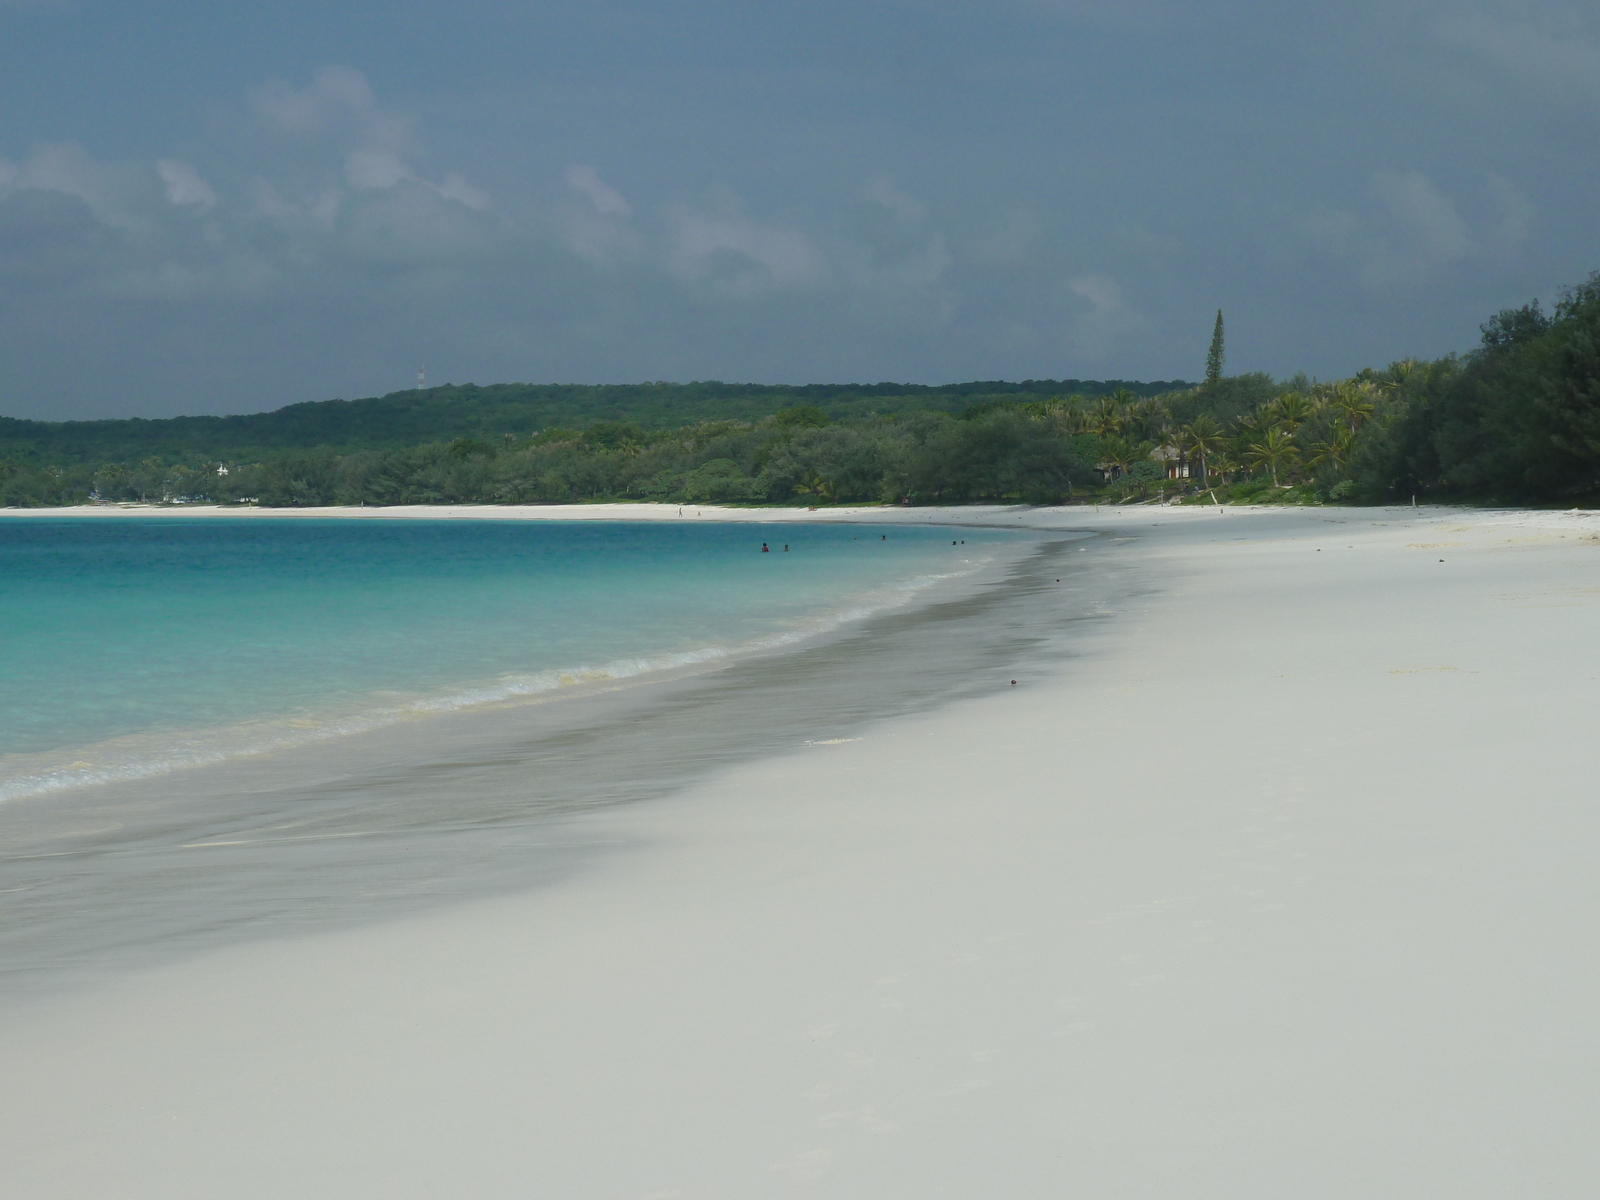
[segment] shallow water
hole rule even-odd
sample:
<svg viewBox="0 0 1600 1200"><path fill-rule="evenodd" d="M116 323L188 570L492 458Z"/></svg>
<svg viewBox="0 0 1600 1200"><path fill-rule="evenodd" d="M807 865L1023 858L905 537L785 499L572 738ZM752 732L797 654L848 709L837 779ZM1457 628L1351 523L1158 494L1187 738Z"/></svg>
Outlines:
<svg viewBox="0 0 1600 1200"><path fill-rule="evenodd" d="M921 592L918 602L849 623L796 649L773 649L675 677L641 676L430 717L282 752L0 805L0 959L8 988L60 985L235 940L383 918L453 900L525 888L575 868L606 847L589 844L562 815L667 794L726 764L860 733L870 722L1020 683L1081 646L1076 630L1109 614L1134 583L1107 560L1055 535L1014 541L986 574ZM835 536L861 538L860 527L843 527ZM927 531L948 548L949 529Z"/></svg>
<svg viewBox="0 0 1600 1200"><path fill-rule="evenodd" d="M826 525L771 527L720 523L272 520L58 518L0 523L0 645L6 685L0 693L0 801L110 779L136 777L378 727L415 716L538 693L580 680L621 678L799 640L865 611L892 605L941 577L975 569L1008 534L984 531L953 548L943 530Z"/></svg>

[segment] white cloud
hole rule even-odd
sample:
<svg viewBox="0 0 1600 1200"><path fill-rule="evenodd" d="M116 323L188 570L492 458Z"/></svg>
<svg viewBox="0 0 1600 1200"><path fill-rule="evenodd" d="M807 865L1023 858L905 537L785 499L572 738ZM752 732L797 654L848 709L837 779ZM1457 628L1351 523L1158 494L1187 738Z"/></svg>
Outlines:
<svg viewBox="0 0 1600 1200"><path fill-rule="evenodd" d="M1471 244L1467 226L1451 201L1437 190L1427 176L1417 170L1403 172L1381 171L1374 175L1370 189L1387 209L1392 220L1409 238L1414 247L1433 260L1441 263L1455 261L1466 254Z"/></svg>
<svg viewBox="0 0 1600 1200"><path fill-rule="evenodd" d="M564 176L568 187L578 202L570 205L564 215L563 224L569 248L581 258L597 265L611 265L625 259L638 258L644 251L643 239L629 223L633 210L626 198L603 181L594 167L574 163L565 169Z"/></svg>
<svg viewBox="0 0 1600 1200"><path fill-rule="evenodd" d="M926 207L918 201L894 187L887 178L880 177L869 186L866 193L869 200L892 213L907 224L920 224L926 216Z"/></svg>
<svg viewBox="0 0 1600 1200"><path fill-rule="evenodd" d="M480 211L488 209L492 203L488 193L470 184L459 174L453 172L446 175L443 181L436 189L441 197L457 202L471 209Z"/></svg>
<svg viewBox="0 0 1600 1200"><path fill-rule="evenodd" d="M1367 203L1357 210L1319 206L1301 216L1299 224L1314 244L1330 257L1351 262L1364 285L1378 291L1421 284L1442 270L1469 257L1476 250L1470 228L1453 203L1422 171L1378 171L1368 180Z"/></svg>
<svg viewBox="0 0 1600 1200"><path fill-rule="evenodd" d="M730 193L721 194L713 212L679 208L670 215L671 233L670 266L681 278L693 281L708 280L725 290L743 293L775 287L799 287L816 285L828 275L824 259L810 239L799 230L753 219L745 214L739 201Z"/></svg>
<svg viewBox="0 0 1600 1200"><path fill-rule="evenodd" d="M1449 198L1441 194L1424 173L1415 171L1379 171L1373 175L1368 191L1381 207L1382 213L1367 225L1358 245L1365 260L1359 272L1363 284L1376 290L1418 285L1434 275L1439 269L1463 259L1473 247L1469 229Z"/></svg>
<svg viewBox="0 0 1600 1200"><path fill-rule="evenodd" d="M565 180L570 189L588 200L596 213L605 216L618 216L626 218L632 215L632 208L622 195L603 181L594 167L574 164L565 169Z"/></svg>
<svg viewBox="0 0 1600 1200"><path fill-rule="evenodd" d="M1089 360L1104 359L1118 342L1146 325L1146 318L1132 307L1124 297L1120 286L1114 278L1100 273L1075 277L1068 282L1068 290L1081 301L1080 312L1072 323L1068 336L1075 351Z"/></svg>
<svg viewBox="0 0 1600 1200"><path fill-rule="evenodd" d="M1376 172L1368 181L1365 201L1350 208L1318 207L1300 216L1298 223L1305 235L1326 257L1346 263L1369 290L1383 292L1415 288L1464 263L1480 264L1525 242L1532 232L1536 208L1519 189L1498 174L1487 175L1483 192L1474 197L1486 211L1476 233L1454 203L1420 170Z"/></svg>
<svg viewBox="0 0 1600 1200"><path fill-rule="evenodd" d="M1495 173L1488 177L1489 190L1502 212L1500 232L1505 241L1515 243L1523 241L1528 237L1534 216L1534 208L1530 201L1507 180Z"/></svg>
<svg viewBox="0 0 1600 1200"><path fill-rule="evenodd" d="M390 150L375 148L364 148L351 151L346 157L344 173L347 182L353 189L366 190L389 188L400 182L416 180L417 176L412 169Z"/></svg>
<svg viewBox="0 0 1600 1200"><path fill-rule="evenodd" d="M338 188L329 186L311 199L307 211L313 223L324 230L332 230L344 200L344 195Z"/></svg>
<svg viewBox="0 0 1600 1200"><path fill-rule="evenodd" d="M841 275L851 296L850 311L873 324L887 323L917 326L943 326L956 315L956 296L947 281L954 262L945 237L937 231L915 230L893 238L867 238L848 242L835 248Z"/></svg>
<svg viewBox="0 0 1600 1200"><path fill-rule="evenodd" d="M448 173L442 183L437 184L422 178L396 154L386 149L365 148L352 151L346 156L344 175L349 186L356 191L371 191L389 189L403 182L416 183L432 191L442 198L461 204L470 209L481 211L490 207L490 198L486 192L472 185L456 172Z"/></svg>
<svg viewBox="0 0 1600 1200"><path fill-rule="evenodd" d="M972 240L966 251L966 256L975 262L992 266L1002 266L1023 261L1036 250L1044 231L1042 222L1033 211L1013 209L1002 215L996 223Z"/></svg>
<svg viewBox="0 0 1600 1200"><path fill-rule="evenodd" d="M943 234L931 233L916 245L891 258L880 257L872 274L874 285L880 290L886 285L894 289L920 291L932 288L943 280L954 262Z"/></svg>
<svg viewBox="0 0 1600 1200"><path fill-rule="evenodd" d="M276 185L263 177L255 177L248 186L252 203L246 215L290 226L312 227L326 232L332 229L345 199L345 193L340 187L330 185L303 195L299 202L286 199Z"/></svg>
<svg viewBox="0 0 1600 1200"><path fill-rule="evenodd" d="M18 165L0 160L0 196L25 188L60 193L82 199L100 223L127 233L149 225L154 214L150 212L151 177L149 164L107 164L98 162L75 142L41 145Z"/></svg>
<svg viewBox="0 0 1600 1200"><path fill-rule="evenodd" d="M301 214L301 209L283 199L277 188L268 180L258 176L251 181L249 189L253 207L251 214L273 220L291 220Z"/></svg>
<svg viewBox="0 0 1600 1200"><path fill-rule="evenodd" d="M253 108L277 132L304 136L352 129L361 141L371 145L401 148L410 144L409 120L380 108L365 75L352 68L331 64L320 69L312 83L298 90L282 80L274 80L253 94Z"/></svg>
<svg viewBox="0 0 1600 1200"><path fill-rule="evenodd" d="M167 197L172 204L182 207L194 207L204 212L216 206L217 197L214 191L191 165L176 160L162 159L157 161L157 171L165 186Z"/></svg>
<svg viewBox="0 0 1600 1200"><path fill-rule="evenodd" d="M351 197L332 236L338 252L368 263L423 270L480 270L485 257L497 247L507 250L502 231L484 222L465 206L444 198L435 187L420 184L374 190Z"/></svg>
<svg viewBox="0 0 1600 1200"><path fill-rule="evenodd" d="M287 287L340 263L376 262L421 270L480 268L488 246L512 247L532 232L498 228L473 216L491 206L489 195L454 171L437 181L423 177L413 164L417 148L395 133L405 122L378 111L364 80L354 72L329 70L307 89L269 88L254 101L270 138L316 138L323 144L294 149L278 169L242 177L229 191L241 198L235 205L190 161L164 157L151 163L105 164L72 143L42 146L21 163L0 159L0 199L22 188L59 193L87 201L91 214L68 228L75 243L46 247L63 273L85 292L123 299L239 297ZM193 225L171 221L172 208L211 217ZM281 236L263 240L252 227L273 225ZM275 162L270 146L259 161ZM113 227L123 236L102 236Z"/></svg>
<svg viewBox="0 0 1600 1200"><path fill-rule="evenodd" d="M60 192L78 197L102 214L113 207L112 198L114 187L106 169L94 161L83 148L73 143L60 143L39 148L17 167L7 165L0 173L0 180L10 189L31 188Z"/></svg>
<svg viewBox="0 0 1600 1200"><path fill-rule="evenodd" d="M253 94L252 107L270 129L280 135L318 139L344 148L342 172L343 183L356 192L379 191L414 182L453 202L480 212L492 206L490 195L457 172L448 172L440 183L427 179L413 163L422 155L407 117L382 109L363 73L348 67L332 65L322 68L308 86L297 89L282 81L273 81ZM325 184L309 212L317 223L329 226L343 199Z"/></svg>
<svg viewBox="0 0 1600 1200"><path fill-rule="evenodd" d="M1327 248L1337 251L1347 251L1359 240L1361 233L1361 220L1355 213L1347 210L1328 208L1318 206L1301 216L1301 224L1314 241Z"/></svg>
<svg viewBox="0 0 1600 1200"><path fill-rule="evenodd" d="M944 326L955 314L957 298L947 281L954 262L946 235L932 224L926 204L897 187L886 177L878 177L863 192L865 204L855 209L849 232L828 242L833 271L848 294L848 311L864 323L878 327L924 328Z"/></svg>

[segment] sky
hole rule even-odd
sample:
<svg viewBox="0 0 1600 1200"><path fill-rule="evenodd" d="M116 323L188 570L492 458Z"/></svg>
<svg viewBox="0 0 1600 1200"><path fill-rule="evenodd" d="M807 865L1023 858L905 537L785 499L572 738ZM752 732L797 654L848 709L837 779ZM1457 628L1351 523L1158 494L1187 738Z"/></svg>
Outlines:
<svg viewBox="0 0 1600 1200"><path fill-rule="evenodd" d="M0 415L52 419L258 411L307 400L376 395L427 382L951 382L991 378L1200 378L1216 310L1226 315L1228 370L1334 378L1370 365L1470 349L1491 312L1556 294L1600 267L1600 4L1335 0L1319 5L1151 0L813 0L806 4L708 0L219 4L194 0L0 0Z"/></svg>

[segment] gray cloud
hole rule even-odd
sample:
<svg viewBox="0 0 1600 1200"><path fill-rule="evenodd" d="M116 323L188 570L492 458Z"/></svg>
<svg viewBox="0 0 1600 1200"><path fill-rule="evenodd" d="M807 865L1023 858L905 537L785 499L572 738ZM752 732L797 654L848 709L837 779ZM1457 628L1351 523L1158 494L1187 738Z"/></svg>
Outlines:
<svg viewBox="0 0 1600 1200"><path fill-rule="evenodd" d="M1080 354L1092 362L1103 363L1122 337L1138 330L1146 324L1146 319L1128 304L1116 279L1101 275L1088 275L1069 280L1068 289L1072 295L1084 302L1084 306L1071 325L1070 336Z"/></svg>
<svg viewBox="0 0 1600 1200"><path fill-rule="evenodd" d="M1491 173L1487 180L1490 192L1501 211L1498 233L1504 242L1510 244L1520 243L1527 239L1532 230L1536 212L1534 205L1518 188L1500 175Z"/></svg>
<svg viewBox="0 0 1600 1200"><path fill-rule="evenodd" d="M1437 25L1437 35L1445 44L1464 49L1533 90L1557 96L1600 102L1600 24L1593 9L1581 10L1559 5L1518 6L1503 14L1481 13L1443 18Z"/></svg>
<svg viewBox="0 0 1600 1200"><path fill-rule="evenodd" d="M794 227L748 215L742 199L724 187L706 205L676 205L668 215L671 233L668 261L671 271L684 281L734 296L780 288L810 288L826 282L829 273L822 254L806 235Z"/></svg>
<svg viewBox="0 0 1600 1200"><path fill-rule="evenodd" d="M159 159L156 163L157 172L165 186L168 199L175 205L182 207L191 207L204 211L215 207L217 202L216 194L191 165L172 159Z"/></svg>
<svg viewBox="0 0 1600 1200"><path fill-rule="evenodd" d="M1451 200L1440 193L1428 177L1419 171L1378 171L1371 181L1371 191L1382 207L1384 220L1379 225L1380 231L1369 247L1361 278L1372 287L1384 287L1423 282L1435 268L1453 263L1465 257L1473 247L1468 228Z"/></svg>
<svg viewBox="0 0 1600 1200"><path fill-rule="evenodd" d="M605 216L617 216L625 218L632 215L632 207L622 195L603 181L594 167L582 165L571 165L566 168L565 179L571 189L588 200L595 213Z"/></svg>
<svg viewBox="0 0 1600 1200"><path fill-rule="evenodd" d="M0 105L0 411L24 415L235 410L402 387L424 358L436 380L721 378L792 380L1198 375L1215 308L1227 310L1232 367L1329 375L1409 353L1435 354L1467 344L1484 313L1578 279L1600 262L1592 211L1594 17L1560 4L1353 6L1336 14L1233 2L1209 10L1034 0L943 7L901 0L761 14L686 4L649 11L600 5L444 13L416 45L353 42L352 64L247 70L190 98L196 117L129 116L139 138L105 133L95 112L29 123L25 104ZM335 17L297 6L282 19L297 31ZM151 28L180 19L157 5Z"/></svg>

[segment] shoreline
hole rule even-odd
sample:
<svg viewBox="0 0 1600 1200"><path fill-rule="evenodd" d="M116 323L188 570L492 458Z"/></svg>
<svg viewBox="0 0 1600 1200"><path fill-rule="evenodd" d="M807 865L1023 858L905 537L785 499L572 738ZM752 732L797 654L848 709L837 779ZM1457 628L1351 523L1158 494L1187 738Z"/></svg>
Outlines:
<svg viewBox="0 0 1600 1200"><path fill-rule="evenodd" d="M824 1197L1109 1194L1209 1197L1520 1197L1534 1177L1549 1191L1581 1193L1600 1165L1588 1131L1600 1114L1600 1052L1589 1033L1600 965L1589 931L1600 912L1600 821L1590 812L1600 521L1593 513L1324 510L1037 510L1039 528L1089 528L1132 582L1077 652L1002 690L875 722L860 737L764 753L651 803L574 815L572 838L605 848L539 889L367 927L235 947L68 996L0 1008L0 1043L14 1083L0 1099L0 1179L26 1196L486 1196Z"/></svg>
<svg viewBox="0 0 1600 1200"><path fill-rule="evenodd" d="M109 517L125 516L266 517L335 517L357 519L472 519L551 520L597 519L650 521L704 518L708 511L718 520L826 520L833 515L859 518L876 514L912 514L977 512L1074 511L1093 506L1056 506L1047 510L1025 505L934 505L922 506L876 505L811 507L795 506L749 507L724 506L713 503L681 505L663 502L600 502L583 504L489 505L462 504L377 506L267 507L252 505L198 505L108 504L31 508L0 508L0 517L78 516Z"/></svg>
<svg viewBox="0 0 1600 1200"><path fill-rule="evenodd" d="M222 519L226 518L263 518L383 520L613 520L640 521L708 520L768 523L863 521L973 525L1025 514L1056 517L1148 512L1260 513L1321 511L1338 512L1391 511L1381 510L1239 505L1195 506L1140 504L1094 506L1087 504L1040 506L1021 504L903 505L729 507L713 503L680 505L661 502L606 502L579 504L499 505L448 504L440 505L280 507L201 505L110 504L35 508L0 508L0 518L32 519L53 517L98 518L141 517Z"/></svg>
<svg viewBox="0 0 1600 1200"><path fill-rule="evenodd" d="M762 655L804 651L860 623L905 607L936 603L981 586L1030 552L1034 545L995 542L986 547L990 557L977 567L896 578L869 591L836 598L833 607L810 614L801 628L789 621L747 641L691 650L664 650L640 670L640 655L627 655L616 661L563 663L524 669L520 674L459 678L401 700L392 691L356 710L297 709L291 712L265 711L230 724L138 731L105 739L0 756L0 806L84 788L170 774L247 757L295 753L296 749L442 716L490 712L619 689L690 678ZM189 761L155 769L126 772L102 765L106 755L141 758L148 741L185 746ZM39 781L29 792L17 788L32 781L28 774L57 773L61 764L84 758L79 779ZM314 724L327 727L318 733L304 732ZM231 746L249 736L247 749Z"/></svg>
<svg viewBox="0 0 1600 1200"><path fill-rule="evenodd" d="M835 741L888 714L934 705L970 689L969 671L1000 642L971 627L979 612L1005 612L1004 593L1073 534L989 542L986 563L900 594L864 613L847 612L826 629L706 661L436 712L321 738L19 797L0 804L1 908L10 909L0 931L0 995L102 982L131 967L298 929L373 923L438 904L519 889L554 871L570 848L565 815L592 805L633 804L686 786L715 769L809 739ZM277 876L300 876L301 900L286 906L274 889ZM527 843L531 866L508 860L509 845ZM190 915L195 890L206 891L202 919ZM214 881L247 867L237 888Z"/></svg>
<svg viewBox="0 0 1600 1200"><path fill-rule="evenodd" d="M1392 522L1466 521L1483 528L1600 529L1600 509L1467 508L1448 504L1367 506L1187 505L1156 504L1039 506L1010 504L840 506L814 509L800 506L751 508L685 504L596 502L590 504L343 506L292 508L202 505L95 505L46 508L0 508L0 520L133 518L556 521L702 521L764 523L868 523L1028 529L1046 532L1072 531L1105 532L1128 525L1216 520L1234 517L1256 520L1296 519L1333 524Z"/></svg>

